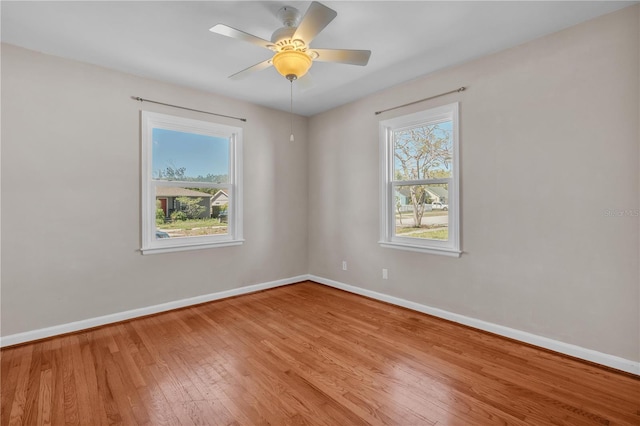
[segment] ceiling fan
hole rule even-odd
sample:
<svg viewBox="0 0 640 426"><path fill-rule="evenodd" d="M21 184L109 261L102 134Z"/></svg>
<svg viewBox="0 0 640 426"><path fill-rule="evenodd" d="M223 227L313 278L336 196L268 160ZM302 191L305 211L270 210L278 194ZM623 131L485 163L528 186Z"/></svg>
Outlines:
<svg viewBox="0 0 640 426"><path fill-rule="evenodd" d="M289 6L282 7L278 12L278 19L282 21L283 26L275 31L269 41L223 24L218 24L209 29L212 32L254 44L268 49L275 52L272 58L249 67L230 76L231 80L243 78L255 72L274 66L279 73L292 82L306 74L314 61L341 63L364 66L368 63L371 54L371 50L319 49L311 48L310 44L317 35L337 16L337 12L318 2L313 1L300 21L301 14L296 8Z"/></svg>

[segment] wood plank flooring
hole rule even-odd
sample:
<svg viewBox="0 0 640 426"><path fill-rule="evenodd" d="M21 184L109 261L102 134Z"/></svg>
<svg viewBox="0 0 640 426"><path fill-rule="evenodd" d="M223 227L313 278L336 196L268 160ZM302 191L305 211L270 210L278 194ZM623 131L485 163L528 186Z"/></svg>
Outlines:
<svg viewBox="0 0 640 426"><path fill-rule="evenodd" d="M1 425L304 425L531 425L640 425L640 379L421 314L313 283L306 282L103 327L88 331L1 350Z"/></svg>

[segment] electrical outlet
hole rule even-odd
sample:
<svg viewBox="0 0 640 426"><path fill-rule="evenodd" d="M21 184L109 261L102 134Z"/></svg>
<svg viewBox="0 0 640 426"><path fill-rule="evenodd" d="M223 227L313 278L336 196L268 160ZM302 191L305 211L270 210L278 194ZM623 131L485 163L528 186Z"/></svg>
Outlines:
<svg viewBox="0 0 640 426"><path fill-rule="evenodd" d="M342 261L342 268L345 272L347 269L347 263L346 261Z"/></svg>
<svg viewBox="0 0 640 426"><path fill-rule="evenodd" d="M388 279L388 269L384 269L383 267L382 272L382 279Z"/></svg>

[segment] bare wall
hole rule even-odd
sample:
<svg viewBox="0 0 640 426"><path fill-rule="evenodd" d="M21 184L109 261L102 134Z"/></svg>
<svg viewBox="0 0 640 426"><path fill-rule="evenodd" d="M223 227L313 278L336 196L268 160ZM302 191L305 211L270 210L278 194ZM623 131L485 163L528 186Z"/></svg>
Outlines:
<svg viewBox="0 0 640 426"><path fill-rule="evenodd" d="M289 114L218 96L145 79L86 64L41 54L6 44L2 46L2 158L2 249L1 280L2 336L191 297L294 276L307 273L307 229L306 118L296 118L296 143L289 143ZM225 120L221 122L244 127L244 246L142 256L140 252L140 146L139 110L143 109L211 121L210 116L132 101L132 95L248 118L247 123Z"/></svg>
<svg viewBox="0 0 640 426"><path fill-rule="evenodd" d="M309 123L309 268L311 274L636 361L640 360L639 218L633 214L611 217L605 210L638 212L639 206L639 7L634 6L541 39L395 87L312 118ZM458 259L379 247L378 142L378 120L452 102L460 101L461 119L462 257ZM468 91L374 117L373 112L461 87L468 86ZM381 268L389 268L389 280L381 279ZM349 271L341 271L341 260L348 261Z"/></svg>

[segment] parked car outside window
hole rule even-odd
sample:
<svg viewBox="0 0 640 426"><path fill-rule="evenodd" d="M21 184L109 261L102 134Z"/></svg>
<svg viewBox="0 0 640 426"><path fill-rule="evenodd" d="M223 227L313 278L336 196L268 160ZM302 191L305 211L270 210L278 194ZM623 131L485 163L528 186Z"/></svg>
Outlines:
<svg viewBox="0 0 640 426"><path fill-rule="evenodd" d="M435 210L440 210L447 211L448 209L448 204L444 204L440 202L435 202L431 204L432 209Z"/></svg>

